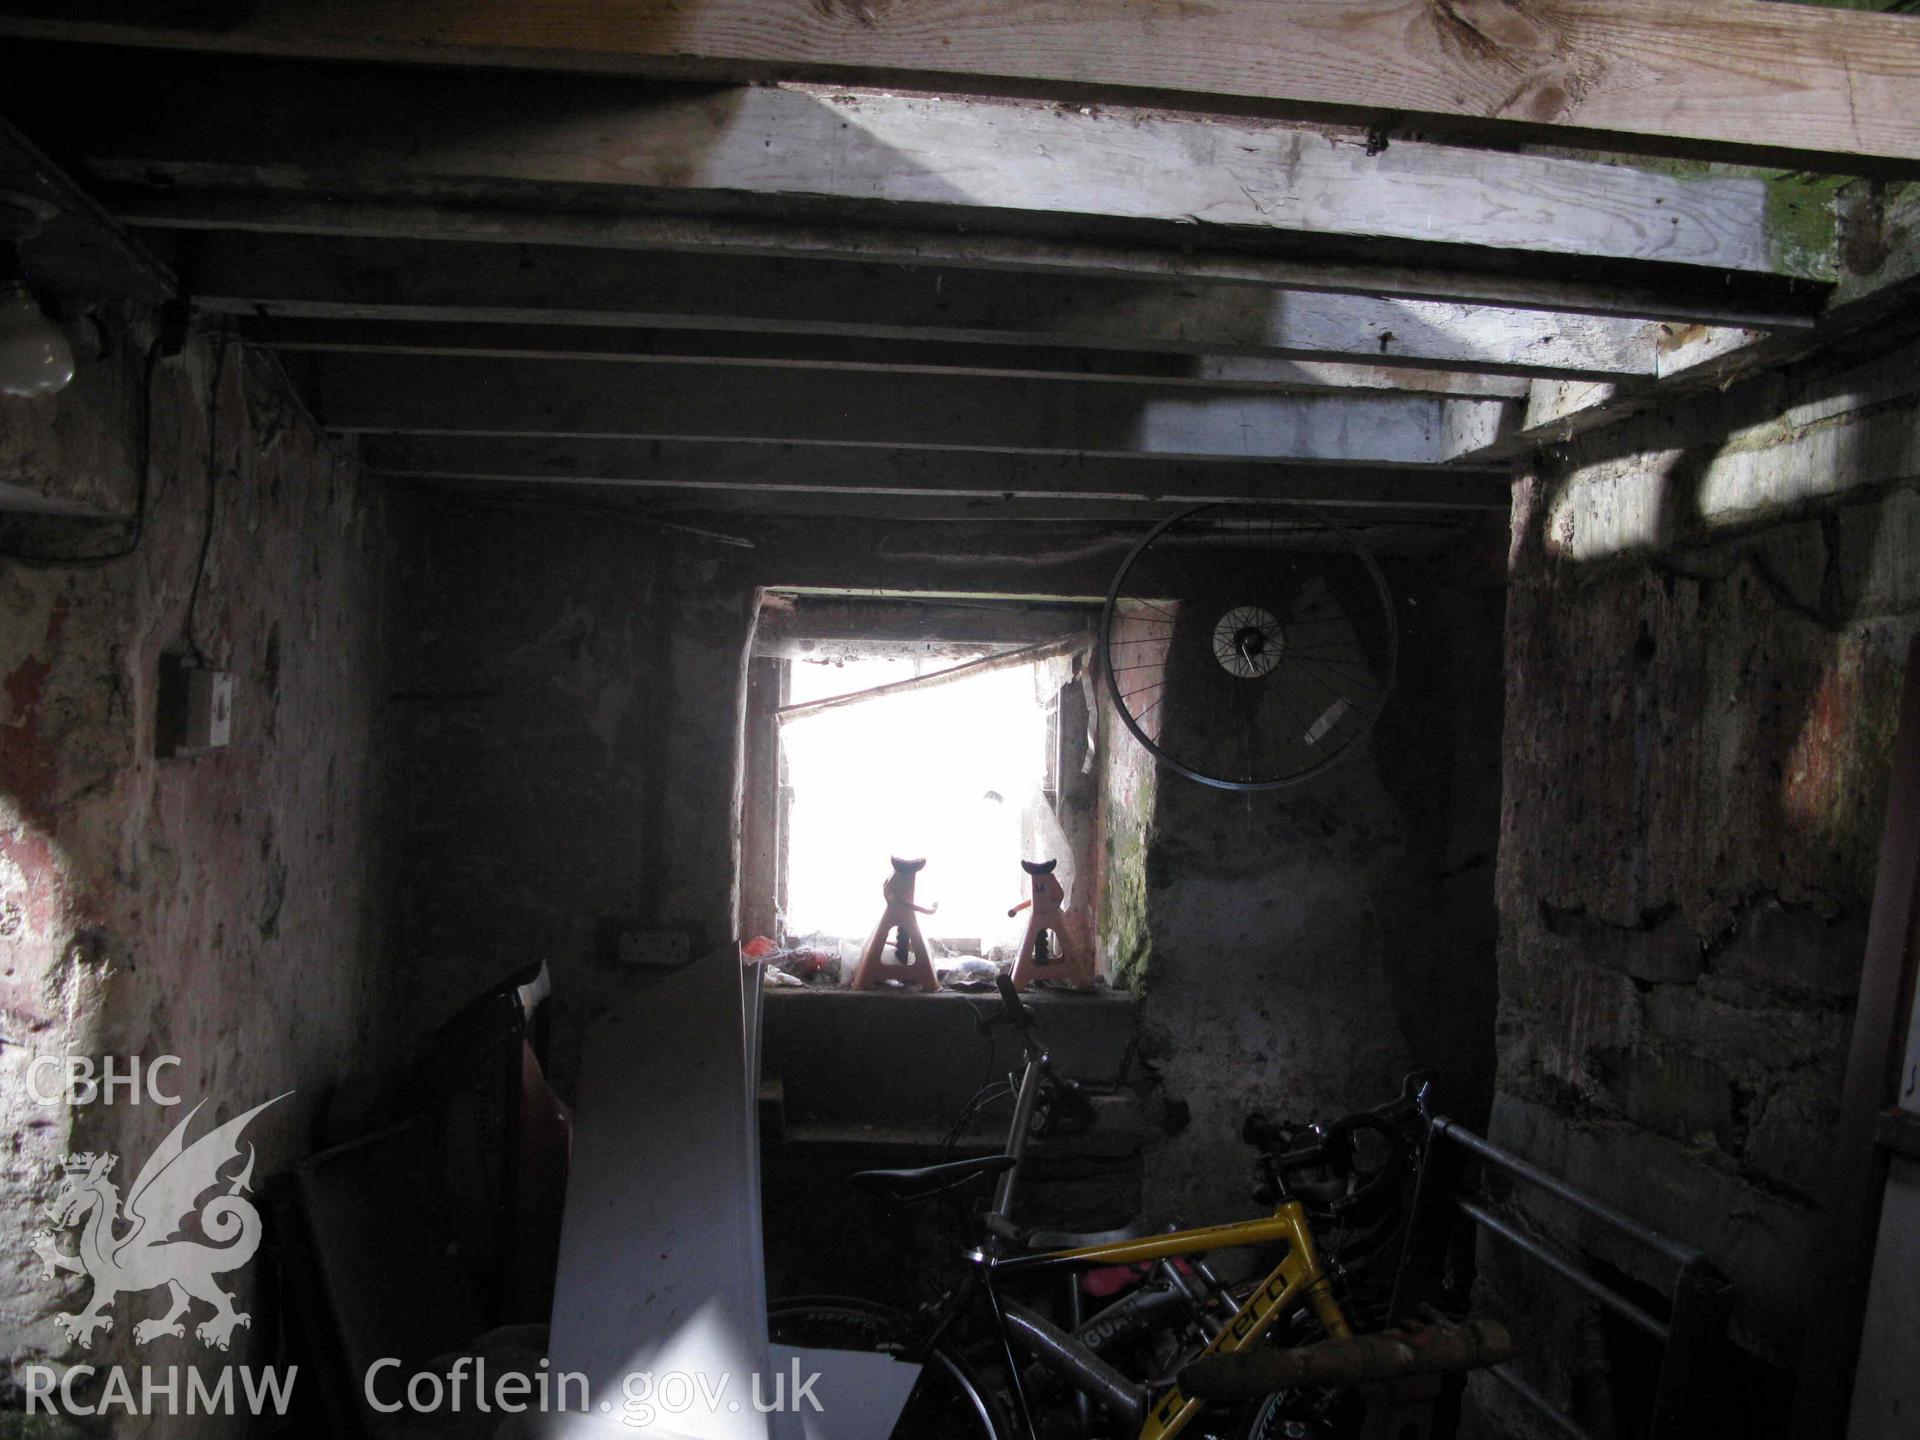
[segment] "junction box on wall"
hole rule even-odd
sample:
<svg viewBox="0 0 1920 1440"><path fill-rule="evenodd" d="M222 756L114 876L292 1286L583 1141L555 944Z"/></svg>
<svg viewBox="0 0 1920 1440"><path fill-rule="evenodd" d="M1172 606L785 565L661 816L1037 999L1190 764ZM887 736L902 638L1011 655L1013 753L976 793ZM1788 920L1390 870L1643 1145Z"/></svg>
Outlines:
<svg viewBox="0 0 1920 1440"><path fill-rule="evenodd" d="M197 666L181 656L161 656L156 711L156 753L163 757L189 756L226 747L231 737L234 678L231 672Z"/></svg>

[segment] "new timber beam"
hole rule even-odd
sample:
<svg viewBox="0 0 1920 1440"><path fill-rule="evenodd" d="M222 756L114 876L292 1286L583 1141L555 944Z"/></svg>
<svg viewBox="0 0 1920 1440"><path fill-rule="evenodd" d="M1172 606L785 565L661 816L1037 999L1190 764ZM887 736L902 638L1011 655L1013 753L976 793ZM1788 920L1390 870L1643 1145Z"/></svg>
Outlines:
<svg viewBox="0 0 1920 1440"><path fill-rule="evenodd" d="M0 27L9 35L325 58L597 71L730 81L803 80L1109 101L1146 95L1205 110L1241 105L1273 112L1430 127L1507 142L1541 142L1901 176L1920 175L1920 30L1903 18L1744 0L1452 0L1424 5L1398 0L1224 0L1172 9L1131 0L1088 0L1036 5L984 0L847 3L830 0L604 0L588 7L566 0L479 6L460 0L257 0L246 7L204 6L217 19L195 26L192 6L170 6L169 24L141 23L150 7L105 0L75 12L71 0L13 0Z"/></svg>
<svg viewBox="0 0 1920 1440"><path fill-rule="evenodd" d="M591 362L520 363L469 357L316 356L310 388L318 418L333 432L703 439L983 451L1309 462L1325 464L1432 466L1492 444L1511 406L1507 401L1390 394L1305 395L1188 389L1159 391L1135 386L871 372L854 379L827 372L778 369L608 365Z"/></svg>
<svg viewBox="0 0 1920 1440"><path fill-rule="evenodd" d="M1585 379L1651 376L1658 370L1658 348L1671 327L1619 318L1566 316L1497 307L1279 292L1239 285L1167 284L817 261L790 262L552 247L315 239L311 237L208 234L187 258L197 307L209 313L246 317L493 322L774 332L1235 355Z"/></svg>

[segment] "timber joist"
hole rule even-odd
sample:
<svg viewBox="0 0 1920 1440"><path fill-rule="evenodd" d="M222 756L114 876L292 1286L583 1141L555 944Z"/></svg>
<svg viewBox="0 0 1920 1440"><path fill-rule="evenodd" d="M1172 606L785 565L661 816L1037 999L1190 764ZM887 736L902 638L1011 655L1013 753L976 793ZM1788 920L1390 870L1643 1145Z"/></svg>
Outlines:
<svg viewBox="0 0 1920 1440"><path fill-rule="evenodd" d="M199 315L283 354L322 419L385 474L463 484L582 483L780 505L833 494L923 506L966 497L1079 504L1291 495L1337 505L1469 514L1495 505L1510 461L1668 397L1900 326L1916 282L1905 176L1920 176L1920 25L1890 17L1785 5L1450 1L1445 5L1230 0L1171 19L1118 0L1039 8L973 0L853 7L754 0L491 7L259 0L201 26L190 4L156 27L125 6L0 5L19 83L3 106L142 247L168 261ZM47 108L81 82L120 105ZM1770 163L1867 181L1752 169Z"/></svg>

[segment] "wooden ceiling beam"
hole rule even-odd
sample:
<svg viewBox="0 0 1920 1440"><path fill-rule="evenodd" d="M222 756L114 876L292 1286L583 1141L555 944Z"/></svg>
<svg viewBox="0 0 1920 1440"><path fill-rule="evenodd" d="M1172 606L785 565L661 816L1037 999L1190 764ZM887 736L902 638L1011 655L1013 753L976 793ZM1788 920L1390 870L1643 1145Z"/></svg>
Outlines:
<svg viewBox="0 0 1920 1440"><path fill-rule="evenodd" d="M793 369L636 366L567 361L538 365L478 357L315 356L309 386L318 419L335 433L404 433L728 440L1012 452L1430 466L1491 445L1515 405L1507 401L1373 393L1340 396L1153 389L1074 382L869 372L850 382L846 375Z"/></svg>
<svg viewBox="0 0 1920 1440"><path fill-rule="evenodd" d="M1228 461L1197 462L1058 455L1025 455L822 445L807 446L676 440L642 441L560 437L475 437L432 435L366 435L358 443L369 470L395 478L541 487L574 484L686 495L758 497L771 509L797 496L906 497L963 504L1019 500L1150 504L1288 498L1338 507L1505 513L1511 505L1506 471L1412 471Z"/></svg>
<svg viewBox="0 0 1920 1440"><path fill-rule="evenodd" d="M1202 110L1236 106L1381 124L1423 125L1504 142L1541 142L1908 176L1920 175L1920 29L1905 19L1824 8L1712 0L1680 6L1658 0L1459 0L1426 6L1398 0L1222 0L1173 12L1132 0L1086 0L1038 6L995 0L919 0L911 5L807 0L604 0L591 6L560 0L477 6L462 0L257 0L240 11L217 5L204 28L172 6L167 24L141 23L148 6L18 1L5 5L0 31L10 35L337 59L595 71L736 82L798 80L1114 101L1143 95Z"/></svg>
<svg viewBox="0 0 1920 1440"><path fill-rule="evenodd" d="M284 352L488 357L527 360L574 360L637 364L781 367L859 372L868 370L1300 393L1407 392L1479 398L1526 399L1530 382L1523 377L1270 358L920 341L742 331L715 332L469 323L285 320L243 321L244 339Z"/></svg>
<svg viewBox="0 0 1920 1440"><path fill-rule="evenodd" d="M1080 579L1043 587L1047 599L1083 597L1097 604L1127 549L1166 514L1166 507L1128 501L984 496L960 499L912 494L877 496L824 490L790 491L625 489L590 482L528 483L491 479L425 479L385 476L392 488L425 496L437 512L449 506L576 510L618 520L624 516L718 546L776 544L806 570L797 574L790 562L781 574L816 582L804 589L817 594L886 594L890 583L922 596L930 589L958 594L980 585L981 566L1022 566L1035 554L1070 557ZM1499 510L1340 504L1323 500L1319 504L1376 555L1445 555L1477 556L1503 551L1504 505ZM1002 572L1009 579L994 586L998 598L1040 598ZM846 566L849 554L868 560L866 583L852 584ZM928 524L943 527L937 541L923 529ZM937 570L944 582L932 585L926 577ZM833 520L830 532L808 523Z"/></svg>
<svg viewBox="0 0 1920 1440"><path fill-rule="evenodd" d="M537 75L418 72L398 83L393 70L189 55L160 68L138 52L53 52L47 64L23 64L17 85L70 92L77 57L90 87L116 95L111 110L64 109L61 144L90 177L165 201L183 189L322 195L327 201L459 199L570 209L676 207L793 219L796 206L932 227L1017 228L1083 236L1096 224L1162 243L1285 242L1328 251L1374 241L1420 250L1455 247L1831 280L1832 246L1807 248L1808 225L1778 234L1771 185L1757 177L1668 174L1625 166L1396 140L1379 147L1363 131L1141 110L787 87L663 87L589 76L561 85Z"/></svg>
<svg viewBox="0 0 1920 1440"><path fill-rule="evenodd" d="M14 243L22 272L37 289L79 296L121 296L147 303L163 303L176 293L174 277L146 248L131 238L109 214L14 125L0 117L0 243Z"/></svg>
<svg viewBox="0 0 1920 1440"><path fill-rule="evenodd" d="M208 313L247 317L478 322L735 330L1233 355L1585 379L1652 376L1667 328L1652 322L1548 314L1507 308L1270 291L1235 285L1167 284L953 270L480 244L460 245L209 233L182 259L198 307Z"/></svg>
<svg viewBox="0 0 1920 1440"><path fill-rule="evenodd" d="M1768 370L1812 366L1834 369L1859 365L1920 340L1920 188L1887 196L1877 185L1862 183L1842 193L1842 209L1850 223L1849 262L1821 319L1811 330L1756 336L1741 344L1727 330L1677 331L1666 341L1654 376L1631 381L1534 380L1523 420L1479 457L1489 461L1522 456L1541 446L1559 444L1681 398L1726 388ZM1911 355L1890 362L1902 375L1911 368Z"/></svg>
<svg viewBox="0 0 1920 1440"><path fill-rule="evenodd" d="M1493 267L1446 263L1403 263L1359 258L1355 241L1331 258L1224 248L1169 247L960 229L935 230L726 217L572 211L458 199L429 201L345 200L257 191L109 188L104 196L124 223L157 231L220 232L415 242L505 244L924 267L1065 277L1253 286L1322 294L1437 301L1725 327L1796 329L1812 325L1827 287L1731 272L1716 272L1711 284L1687 267L1658 267L1664 279L1597 277L1602 261L1559 262L1550 273L1522 264L1518 252L1506 252Z"/></svg>

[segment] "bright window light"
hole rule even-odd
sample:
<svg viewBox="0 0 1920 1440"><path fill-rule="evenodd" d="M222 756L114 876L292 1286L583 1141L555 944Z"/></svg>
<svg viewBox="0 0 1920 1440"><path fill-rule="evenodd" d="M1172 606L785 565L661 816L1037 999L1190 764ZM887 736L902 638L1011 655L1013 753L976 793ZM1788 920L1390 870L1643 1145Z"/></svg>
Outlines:
<svg viewBox="0 0 1920 1440"><path fill-rule="evenodd" d="M788 825L788 934L864 939L882 912L881 884L890 874L889 856L928 858L915 895L921 905L939 904L938 914L921 918L928 940L976 940L983 949L1018 940L1025 919L1009 919L1005 911L1027 894L1019 860L1039 857L1057 828L1042 793L1046 773L1047 713L1039 697L1040 666L1017 666L794 719L782 728L791 797ZM962 663L951 658L849 660L837 665L795 662L790 670L789 704L854 692Z"/></svg>

